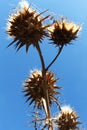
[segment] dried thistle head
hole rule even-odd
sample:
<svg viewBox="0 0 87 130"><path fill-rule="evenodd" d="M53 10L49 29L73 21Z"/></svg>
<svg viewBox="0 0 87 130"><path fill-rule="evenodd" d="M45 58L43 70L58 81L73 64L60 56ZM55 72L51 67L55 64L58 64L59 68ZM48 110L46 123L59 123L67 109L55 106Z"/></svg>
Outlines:
<svg viewBox="0 0 87 130"><path fill-rule="evenodd" d="M43 104L44 92L43 93L44 89L43 91L44 85L44 80L42 74L42 72L37 70L34 71L33 70L30 76L31 77L28 77L24 84L24 92L26 93L25 96L27 96L27 101L31 100L30 101L30 105L29 103L30 106L33 102L35 102L35 106L37 106L37 108L42 108ZM46 84L48 91L49 102L50 106L53 102L57 102L57 99L55 97L56 94L59 94L59 92L56 92L56 89L60 89L61 88L55 85L55 84L58 79L55 79L54 77L54 73L52 72L46 72Z"/></svg>
<svg viewBox="0 0 87 130"><path fill-rule="evenodd" d="M71 110L73 109L68 106L65 106L61 108L61 110L56 119L56 122L58 130L74 130L78 129L78 126L76 125L81 124L77 119L79 118L79 117L75 111L73 110Z"/></svg>
<svg viewBox="0 0 87 130"><path fill-rule="evenodd" d="M77 35L80 30L81 30L81 26L75 24L69 21L67 21L63 18L62 17L62 21L58 21L58 20L54 22L52 26L48 28L48 30L50 34L50 40L54 41L53 42L53 44L55 44L57 46L61 46L65 45L70 44L72 40L75 40L78 36Z"/></svg>
<svg viewBox="0 0 87 130"><path fill-rule="evenodd" d="M44 36L47 36L46 29L46 27L49 25L43 25L43 21L49 17L49 15L43 18L41 16L42 13L46 12L45 11L40 13L39 15L38 13L37 15L36 10L32 10L30 7L30 6L27 1L23 1L20 5L20 8L18 8L15 14L11 14L8 20L7 33L9 35L15 39L7 46L9 46L15 43L15 48L17 48L17 52L22 46L26 45L26 52L27 52L30 45L32 44L34 46L38 46L36 45L40 42L42 42Z"/></svg>

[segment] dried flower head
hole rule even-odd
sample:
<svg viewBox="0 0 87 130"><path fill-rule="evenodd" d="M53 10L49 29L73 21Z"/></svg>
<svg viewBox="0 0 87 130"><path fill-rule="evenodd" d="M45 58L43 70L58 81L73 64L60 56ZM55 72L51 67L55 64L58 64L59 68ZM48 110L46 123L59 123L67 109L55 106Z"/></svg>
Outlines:
<svg viewBox="0 0 87 130"><path fill-rule="evenodd" d="M15 43L15 48L17 48L17 52L22 46L26 45L26 52L27 52L30 45L32 44L36 47L39 42L42 42L44 36L47 36L46 29L47 26L50 26L48 25L43 25L43 21L49 17L49 15L43 18L41 16L42 13L46 12L45 11L40 13L39 15L38 13L37 15L36 10L32 10L30 7L30 6L27 1L22 1L19 8L17 10L15 14L11 14L11 15L8 20L7 32L10 36L14 38L14 40L7 46L9 46Z"/></svg>
<svg viewBox="0 0 87 130"><path fill-rule="evenodd" d="M58 130L74 130L78 129L78 126L76 125L80 124L80 122L76 120L79 118L77 114L74 110L71 110L73 109L68 106L63 106L65 107L62 107L60 112L56 119L57 126Z"/></svg>
<svg viewBox="0 0 87 130"><path fill-rule="evenodd" d="M81 26L75 24L69 21L67 21L63 18L62 17L62 21L55 21L52 26L48 28L48 30L50 34L50 38L53 42L53 44L55 44L57 46L61 46L65 45L70 44L71 41L76 39L77 37L78 32L81 30Z"/></svg>
<svg viewBox="0 0 87 130"><path fill-rule="evenodd" d="M42 72L37 70L34 71L33 70L29 78L25 81L24 85L25 89L24 87L24 92L26 92L25 96L29 97L27 99L27 101L31 100L29 105L30 105L34 102L35 102L35 106L38 106L36 107L41 108L43 106L43 102L42 98L44 98L44 94L43 90L44 86L44 80L42 74ZM59 94L59 92L56 92L56 89L60 89L61 88L55 85L55 84L58 79L54 79L54 73L52 72L46 72L46 83L48 91L49 102L51 106L52 102L56 102L57 100L55 96L57 94Z"/></svg>

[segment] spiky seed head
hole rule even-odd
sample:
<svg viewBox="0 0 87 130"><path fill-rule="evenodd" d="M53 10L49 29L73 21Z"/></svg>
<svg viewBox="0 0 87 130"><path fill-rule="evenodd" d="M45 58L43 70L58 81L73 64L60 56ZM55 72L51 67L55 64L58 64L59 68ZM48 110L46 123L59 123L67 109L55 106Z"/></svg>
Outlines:
<svg viewBox="0 0 87 130"><path fill-rule="evenodd" d="M61 109L61 110L56 119L56 122L58 130L74 130L78 129L78 126L76 125L81 124L77 119L79 118L79 117L75 111L69 106L63 106Z"/></svg>
<svg viewBox="0 0 87 130"><path fill-rule="evenodd" d="M35 70L34 72L33 70L30 76L31 77L28 77L24 84L24 88L25 96L27 96L27 101L31 100L30 101L30 105L29 103L30 106L34 101L35 105L33 105L38 107L36 108L42 108L43 104L42 98L44 98L44 94L43 90L44 86L44 80L42 75L42 71ZM46 72L46 86L48 87L46 87L48 90L48 94L50 106L53 102L57 102L57 100L55 96L55 95L60 93L55 89L59 89L61 88L55 85L55 84L58 79L55 79L54 77L54 73L52 72Z"/></svg>
<svg viewBox="0 0 87 130"><path fill-rule="evenodd" d="M66 21L63 17L61 21L56 20L53 24L52 26L48 27L48 29L50 36L50 40L54 41L52 43L56 45L57 46L61 46L65 45L70 44L72 40L74 40L79 36L77 35L80 30L81 30L81 26L75 24L70 21Z"/></svg>
<svg viewBox="0 0 87 130"><path fill-rule="evenodd" d="M10 15L9 19L8 20L7 26L7 30L6 30L8 35L12 37L14 39L8 46L8 47L13 44L15 43L15 47L17 50L18 51L22 46L26 45L26 52L27 52L29 47L31 44L35 46L40 42L42 42L44 36L48 36L47 35L46 29L47 25L43 25L43 21L49 17L49 15L43 18L41 16L42 13L46 12L45 11L40 13L39 15L38 13L37 15L36 10L31 9L30 6L27 1L22 1L22 3L21 3L19 8L17 9L16 13Z"/></svg>

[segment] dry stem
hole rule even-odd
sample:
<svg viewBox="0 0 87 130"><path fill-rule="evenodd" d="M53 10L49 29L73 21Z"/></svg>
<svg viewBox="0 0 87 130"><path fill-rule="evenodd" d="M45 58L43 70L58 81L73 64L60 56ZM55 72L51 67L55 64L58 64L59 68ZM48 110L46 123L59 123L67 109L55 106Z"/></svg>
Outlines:
<svg viewBox="0 0 87 130"><path fill-rule="evenodd" d="M43 58L41 50L39 45L38 43L36 47L40 57L42 68L42 74L44 81L43 79L44 84L43 88L44 98L46 102L46 104L45 109L48 109L44 111L46 112L46 114L47 118L50 119L51 117L49 105L49 100L48 93L48 89L46 83L46 71L45 67L44 58ZM48 129L51 130L53 130L52 122L48 122L51 124Z"/></svg>

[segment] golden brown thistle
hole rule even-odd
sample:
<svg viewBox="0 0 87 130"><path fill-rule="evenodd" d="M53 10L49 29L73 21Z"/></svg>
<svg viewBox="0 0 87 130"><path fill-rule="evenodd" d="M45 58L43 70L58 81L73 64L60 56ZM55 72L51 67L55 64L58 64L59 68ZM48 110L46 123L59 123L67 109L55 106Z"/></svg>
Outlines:
<svg viewBox="0 0 87 130"><path fill-rule="evenodd" d="M45 11L40 13L39 15L38 13L37 15L36 10L32 10L29 5L27 1L24 1L21 5L21 6L17 11L15 14L11 14L11 15L8 20L7 33L12 37L13 37L14 40L8 45L8 47L13 44L15 43L15 48L17 48L17 52L22 46L26 45L26 52L27 52L30 45L32 44L34 46L38 46L36 45L40 42L42 42L44 36L47 36L46 29L49 25L43 25L43 21L49 17L49 15L43 18L41 16L42 13L46 12Z"/></svg>
<svg viewBox="0 0 87 130"><path fill-rule="evenodd" d="M81 26L75 24L69 21L66 21L63 17L62 21L58 21L58 20L54 22L52 26L47 28L49 29L48 30L50 34L50 38L53 42L53 44L55 44L57 46L61 46L66 45L71 43L71 41L76 39L77 37L78 32L81 30Z"/></svg>
<svg viewBox="0 0 87 130"><path fill-rule="evenodd" d="M29 105L30 105L34 102L35 102L35 106L38 106L36 107L41 108L43 105L43 99L45 99L44 96L43 88L44 82L44 80L42 76L42 72L37 70L32 72L30 77L28 77L24 84L24 92L26 92L25 96L29 97L27 99L27 101L31 100ZM57 100L55 96L57 94L58 94L60 93L56 91L56 89L60 89L61 88L55 85L55 84L58 79L54 79L54 73L52 72L46 72L46 83L48 91L49 102L50 106L53 102L57 102Z"/></svg>
<svg viewBox="0 0 87 130"><path fill-rule="evenodd" d="M74 130L79 129L77 125L80 124L82 124L77 120L79 117L75 111L73 110L71 110L73 109L68 106L65 106L61 108L61 110L56 119L56 122L58 130Z"/></svg>

